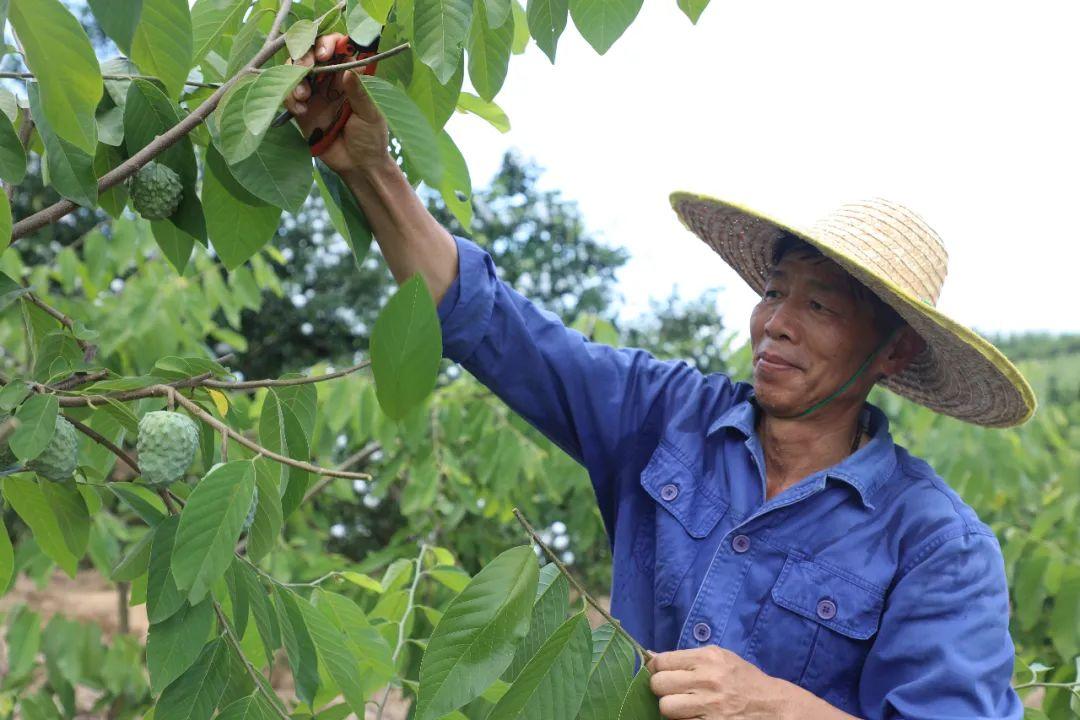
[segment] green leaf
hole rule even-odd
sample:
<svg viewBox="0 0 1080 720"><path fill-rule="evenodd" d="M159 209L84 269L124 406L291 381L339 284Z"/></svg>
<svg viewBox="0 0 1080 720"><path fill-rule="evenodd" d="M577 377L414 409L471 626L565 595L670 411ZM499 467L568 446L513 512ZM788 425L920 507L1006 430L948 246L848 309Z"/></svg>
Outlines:
<svg viewBox="0 0 1080 720"><path fill-rule="evenodd" d="M514 24L514 37L512 47L512 53L517 54L521 54L525 52L531 37L529 31L526 11L522 6L520 0L511 0L512 15Z"/></svg>
<svg viewBox="0 0 1080 720"><path fill-rule="evenodd" d="M85 553L89 539L90 520L88 510L84 499L74 484L47 482L40 483L42 495L56 517L67 548L76 559L80 559Z"/></svg>
<svg viewBox="0 0 1080 720"><path fill-rule="evenodd" d="M373 19L362 4L354 4L347 14L346 23L349 36L358 44L362 46L370 46L379 35L383 22Z"/></svg>
<svg viewBox="0 0 1080 720"><path fill-rule="evenodd" d="M250 610L252 615L266 655L267 665L272 666L273 662L273 653L281 644L281 635L276 613L271 603L267 590L260 582L254 570L245 562L236 560L237 575L246 588Z"/></svg>
<svg viewBox="0 0 1080 720"><path fill-rule="evenodd" d="M510 131L510 122L504 111L496 103L486 101L471 93L464 91L460 94L457 103L457 109L462 112L472 113L485 120L500 132L504 133Z"/></svg>
<svg viewBox="0 0 1080 720"><path fill-rule="evenodd" d="M1080 567L1068 566L1063 574L1060 587L1054 598L1054 603L1050 618L1049 635L1054 646L1063 657L1071 658L1080 653Z"/></svg>
<svg viewBox="0 0 1080 720"><path fill-rule="evenodd" d="M500 25L489 25L488 13L483 11L484 0L475 0L474 19L470 32L468 45L469 59L469 77L473 86L484 100L491 101L500 90L506 78L514 33L514 23L504 22ZM506 6L509 15L509 2Z"/></svg>
<svg viewBox="0 0 1080 720"><path fill-rule="evenodd" d="M279 127L270 129L246 158L230 166L233 177L246 189L261 200L294 213L298 213L308 195L312 181L310 150L303 136L292 122ZM228 159L229 155L223 149L223 155Z"/></svg>
<svg viewBox="0 0 1080 720"><path fill-rule="evenodd" d="M7 646L7 679L17 679L30 672L35 666L35 661L41 645L41 617L36 613L31 611L24 605L20 605L8 615L8 630L6 636Z"/></svg>
<svg viewBox="0 0 1080 720"><path fill-rule="evenodd" d="M448 82L441 84L433 72L414 56L414 64L407 93L424 115L435 132L441 130L454 111L457 99L462 87L464 75L464 65L460 62Z"/></svg>
<svg viewBox="0 0 1080 720"><path fill-rule="evenodd" d="M597 53L603 55L637 17L642 5L642 0L569 0L569 12L578 30Z"/></svg>
<svg viewBox="0 0 1080 720"><path fill-rule="evenodd" d="M58 192L69 200L86 207L94 207L97 199L97 181L93 167L93 157L75 145L58 136L54 131L43 107L38 83L27 83L27 89L31 111L36 123L36 129L45 148L48 182Z"/></svg>
<svg viewBox="0 0 1080 720"><path fill-rule="evenodd" d="M184 603L182 607L168 619L150 626L146 643L146 659L152 693L159 694L198 660L214 622L213 602L209 598L194 606Z"/></svg>
<svg viewBox="0 0 1080 720"><path fill-rule="evenodd" d="M193 44L192 64L198 64L217 43L223 35L234 33L250 4L250 0L197 0L190 10L191 16Z"/></svg>
<svg viewBox="0 0 1080 720"><path fill-rule="evenodd" d="M161 78L170 98L177 99L182 92L193 58L192 20L187 0L143 0L142 12L133 38L130 56L142 72Z"/></svg>
<svg viewBox="0 0 1080 720"><path fill-rule="evenodd" d="M315 176L315 181L334 227L346 241L352 251L355 264L358 268L369 250L373 235L366 218L354 195L337 174L319 160L315 163L319 171Z"/></svg>
<svg viewBox="0 0 1080 720"><path fill-rule="evenodd" d="M265 7L255 11L248 16L238 30L232 40L225 73L226 78L234 76L253 59L265 42L265 37L261 28L266 26L260 24L260 19L273 13L271 9Z"/></svg>
<svg viewBox="0 0 1080 720"><path fill-rule="evenodd" d="M622 700L632 680L634 672L634 649L628 640L615 630L614 626L609 623L605 623L592 631L593 653L587 688L577 720L608 720L617 716Z"/></svg>
<svg viewBox="0 0 1080 720"><path fill-rule="evenodd" d="M78 560L71 552L66 542L57 517L49 506L39 484L24 476L14 475L4 478L3 491L4 495L15 511L30 528L36 542L42 551L71 577L75 578Z"/></svg>
<svg viewBox="0 0 1080 720"><path fill-rule="evenodd" d="M289 406L284 403L276 390L270 390L265 397L259 423L259 435L261 444L268 449L291 458L306 460L309 456L309 446L301 422ZM285 488L281 492L282 514L285 519L299 506L310 480L310 474L305 470L282 464L279 471L280 487Z"/></svg>
<svg viewBox="0 0 1080 720"><path fill-rule="evenodd" d="M6 193L3 193L3 198L0 198L0 254L10 245L12 230L12 220L10 204L7 199Z"/></svg>
<svg viewBox="0 0 1080 720"><path fill-rule="evenodd" d="M159 523L154 530L148 569L147 592L147 608L148 618L151 623L160 622L170 617L184 605L184 596L177 587L171 567L172 558L176 534L180 519L178 515L170 515L167 519Z"/></svg>
<svg viewBox="0 0 1080 720"><path fill-rule="evenodd" d="M489 28L502 28L504 24L509 24L512 37L514 24L506 22L512 18L512 0L482 0L485 7L486 18L485 25ZM477 10L474 9L474 19L477 15Z"/></svg>
<svg viewBox="0 0 1080 720"><path fill-rule="evenodd" d="M278 716L265 698L259 692L255 692L251 695L234 701L221 710L215 720L270 720Z"/></svg>
<svg viewBox="0 0 1080 720"><path fill-rule="evenodd" d="M5 593L14 575L14 567L15 563L13 547L2 517L0 515L0 597Z"/></svg>
<svg viewBox="0 0 1080 720"><path fill-rule="evenodd" d="M243 110L248 92L255 79L253 75L245 75L226 93L214 116L216 129L215 143L228 163L235 164L248 157L262 141L262 137L251 134L243 117Z"/></svg>
<svg viewBox="0 0 1080 720"><path fill-rule="evenodd" d="M302 19L292 24L285 34L285 41L290 57L294 60L298 60L312 48L319 28L312 20Z"/></svg>
<svg viewBox="0 0 1080 720"><path fill-rule="evenodd" d="M256 485L258 489L258 500L254 520L250 529L247 548L247 555L253 561L257 561L268 554L275 546L283 524L283 519L278 479L273 476L269 459L256 460Z"/></svg>
<svg viewBox="0 0 1080 720"><path fill-rule="evenodd" d="M390 418L400 419L427 396L435 385L442 352L441 334L435 305L423 277L418 273L401 285L380 312L372 332L370 347L372 371L375 379L378 402Z"/></svg>
<svg viewBox="0 0 1080 720"><path fill-rule="evenodd" d="M560 625L524 667L517 678L488 715L487 720L541 720L554 717L575 718L585 692L592 654L591 634L586 616L582 611Z"/></svg>
<svg viewBox="0 0 1080 720"><path fill-rule="evenodd" d="M90 7L102 31L116 43L117 47L126 54L131 54L131 44L142 10L143 0L89 0Z"/></svg>
<svg viewBox="0 0 1080 720"><path fill-rule="evenodd" d="M32 391L30 387L23 380L17 379L12 379L0 389L0 410L10 411L16 407L29 396ZM6 290L6 276L0 275L0 291ZM12 283L17 287L17 284Z"/></svg>
<svg viewBox="0 0 1080 720"><path fill-rule="evenodd" d="M24 287L18 283L9 276L0 271L0 311L4 310L15 301L30 291L30 287Z"/></svg>
<svg viewBox="0 0 1080 720"><path fill-rule="evenodd" d="M0 178L9 183L17 184L21 182L25 176L26 168L26 154L13 124L6 114L0 112Z"/></svg>
<svg viewBox="0 0 1080 720"><path fill-rule="evenodd" d="M413 14L413 46L421 61L432 69L441 84L447 83L460 63L460 51L467 37L472 15L472 0L415 0Z"/></svg>
<svg viewBox="0 0 1080 720"><path fill-rule="evenodd" d="M449 566L445 567L441 566L428 571L429 576L455 593L461 592L468 584L471 578L465 571L455 567Z"/></svg>
<svg viewBox="0 0 1080 720"><path fill-rule="evenodd" d="M381 24L385 24L387 20L389 13L394 4L393 0L360 0L361 4L370 16ZM387 49L392 46L386 45Z"/></svg>
<svg viewBox="0 0 1080 720"><path fill-rule="evenodd" d="M392 650L376 627L372 625L361 609L350 599L340 594L329 592L320 588L314 593L313 600L316 606L334 625L341 636L347 639L364 672L368 677L366 685L378 687L388 682L396 674L395 670Z"/></svg>
<svg viewBox="0 0 1080 720"><path fill-rule="evenodd" d="M444 128L438 138L440 154L444 171L443 181L439 188L441 194L446 205L465 229L469 229L473 219L473 210L471 201L472 191L470 174L464 158L460 151Z"/></svg>
<svg viewBox="0 0 1080 720"><path fill-rule="evenodd" d="M677 5L682 12L689 18L692 24L696 24L702 13L709 3L709 0L677 0Z"/></svg>
<svg viewBox="0 0 1080 720"><path fill-rule="evenodd" d="M384 590L382 584L377 580L365 574L352 571L342 571L341 577L351 583L361 588L375 593L380 595Z"/></svg>
<svg viewBox="0 0 1080 720"><path fill-rule="evenodd" d="M124 111L124 130L128 154L135 154L179 122L179 115L173 102L152 82L136 78L129 84ZM188 137L184 137L155 157L155 161L169 167L179 175L186 194L195 192L198 173L193 145Z"/></svg>
<svg viewBox="0 0 1080 720"><path fill-rule="evenodd" d="M527 633L531 607L538 583L538 565L533 551L527 546L520 546L504 552L483 568L460 594L453 599L433 632L422 660L419 675L420 684L416 710L416 720L435 720L475 699L501 674L513 659L514 647Z"/></svg>
<svg viewBox="0 0 1080 720"><path fill-rule="evenodd" d="M205 646L195 663L163 691L155 709L154 720L210 720L228 681L229 666L228 657L229 650L224 640L217 639Z"/></svg>
<svg viewBox="0 0 1080 720"><path fill-rule="evenodd" d="M180 229L169 220L156 220L151 222L151 227L154 239L166 258L175 269L177 273L182 275L190 258L196 239L188 233Z"/></svg>
<svg viewBox="0 0 1080 720"><path fill-rule="evenodd" d="M20 424L8 439L9 447L18 459L25 463L35 458L46 448L53 436L59 411L59 404L55 395L34 394L17 408L14 416Z"/></svg>
<svg viewBox="0 0 1080 720"><path fill-rule="evenodd" d="M324 614L308 603L300 601L296 604L301 610L307 627L317 652L319 665L326 669L349 705L359 718L365 713L365 703L368 696L390 679L376 677L372 672L364 672L362 658L354 653L349 643L345 642L343 632Z"/></svg>
<svg viewBox="0 0 1080 720"><path fill-rule="evenodd" d="M568 0L527 0L526 15L529 32L550 61L554 63L558 41L566 26L568 13Z"/></svg>
<svg viewBox="0 0 1080 720"><path fill-rule="evenodd" d="M441 182L442 172L435 133L421 111L406 93L396 86L377 76L362 76L361 80L366 91L385 117L390 129L401 142L404 155L410 166L416 168L422 179L432 187L438 187Z"/></svg>
<svg viewBox="0 0 1080 720"><path fill-rule="evenodd" d="M134 511L143 521L152 526L156 525L167 516L165 506L158 495L144 486L127 483L109 483L105 486L119 499Z"/></svg>
<svg viewBox="0 0 1080 720"><path fill-rule="evenodd" d="M503 679L512 683L524 667L536 654L549 637L564 623L569 609L569 583L556 565L549 563L540 570L537 592L532 611L528 635L517 646L513 661L503 675Z"/></svg>
<svg viewBox="0 0 1080 720"><path fill-rule="evenodd" d="M128 188L126 183L120 183L99 194L98 199L99 206L115 219L119 219L125 209L128 197ZM119 149L100 142L93 163L93 172L97 177L101 177L122 163L124 158Z"/></svg>
<svg viewBox="0 0 1080 720"><path fill-rule="evenodd" d="M101 144L117 147L123 144L123 123L124 109L118 106L114 106L98 113L96 117L100 143L97 153L101 152Z"/></svg>
<svg viewBox="0 0 1080 720"><path fill-rule="evenodd" d="M658 699L650 688L650 674L647 668L643 665L638 671L633 680L628 687L619 709L617 720L661 720L658 704Z"/></svg>
<svg viewBox="0 0 1080 720"><path fill-rule="evenodd" d="M265 134L274 118L279 112L283 101L309 72L309 68L299 65L280 65L263 70L248 89L243 106L243 118L250 133L257 136Z"/></svg>
<svg viewBox="0 0 1080 720"><path fill-rule="evenodd" d="M189 602L199 603L228 568L245 517L250 507L254 490L254 465L249 461L233 461L211 470L198 482L182 510L171 561L172 572L178 589L187 593Z"/></svg>
<svg viewBox="0 0 1080 720"><path fill-rule="evenodd" d="M135 544L130 547L125 555L120 558L109 574L110 579L115 582L129 582L147 572L151 548L154 532L151 530L144 533Z"/></svg>
<svg viewBox="0 0 1080 720"><path fill-rule="evenodd" d="M304 613L300 606L305 603L290 590L279 587L274 592L275 602L289 661L293 674L297 696L311 707L319 686L319 658L316 653L316 648L304 618Z"/></svg>
<svg viewBox="0 0 1080 720"><path fill-rule="evenodd" d="M103 85L97 59L90 41L80 24L59 0L12 0L10 7L10 21L25 49L25 61L41 86L41 104L49 126L57 136L90 157L95 151L97 143L95 111L103 92Z"/></svg>
<svg viewBox="0 0 1080 720"><path fill-rule="evenodd" d="M225 161L215 147L211 146L207 149L202 195L203 208L206 218L208 234L214 249L227 269L233 270L242 265L262 247L273 238L281 218L281 209L262 202L246 191L233 177ZM254 204L246 201L253 200Z"/></svg>

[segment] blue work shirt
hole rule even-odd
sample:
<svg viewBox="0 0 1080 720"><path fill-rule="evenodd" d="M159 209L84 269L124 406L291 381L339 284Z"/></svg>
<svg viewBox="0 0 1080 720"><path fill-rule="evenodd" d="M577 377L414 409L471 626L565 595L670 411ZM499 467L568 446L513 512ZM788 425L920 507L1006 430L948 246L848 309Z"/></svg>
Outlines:
<svg viewBox="0 0 1080 720"><path fill-rule="evenodd" d="M766 500L763 452L756 430L752 387L719 373L704 375L681 361L660 361L645 351L590 342L498 279L490 256L471 241L458 237L459 275L438 307L446 357L455 360L588 470L613 551L612 612L638 641L657 652L719 644L772 675L794 683L858 717L933 720L1022 717L1022 707L1010 684L1015 651L1008 631L1009 601L1001 551L993 533L929 465L892 442L885 414L868 403L870 441L851 456Z"/></svg>

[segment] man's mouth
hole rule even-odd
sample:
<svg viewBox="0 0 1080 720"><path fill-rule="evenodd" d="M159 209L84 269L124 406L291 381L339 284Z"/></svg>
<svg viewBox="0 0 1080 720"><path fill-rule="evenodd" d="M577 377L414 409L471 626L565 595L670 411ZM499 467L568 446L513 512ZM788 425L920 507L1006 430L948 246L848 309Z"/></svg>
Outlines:
<svg viewBox="0 0 1080 720"><path fill-rule="evenodd" d="M756 362L756 366L761 369L773 371L792 370L799 369L798 366L779 355L766 352L762 352L757 355Z"/></svg>

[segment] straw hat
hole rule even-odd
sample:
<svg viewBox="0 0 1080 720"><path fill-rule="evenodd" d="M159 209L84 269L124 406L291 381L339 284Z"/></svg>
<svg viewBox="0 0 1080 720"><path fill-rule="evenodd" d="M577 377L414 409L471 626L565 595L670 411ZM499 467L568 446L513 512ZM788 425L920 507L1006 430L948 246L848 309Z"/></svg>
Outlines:
<svg viewBox="0 0 1080 720"><path fill-rule="evenodd" d="M905 371L880 381L889 389L933 410L978 425L1004 427L1021 424L1032 416L1036 405L1034 393L1019 371L999 350L976 333L939 312L935 307L947 272L947 254L939 236L915 213L900 205L881 199L845 204L805 230L732 203L690 193L678 192L671 194L671 203L682 223L715 250L758 294L763 293L776 241L789 233L816 247L898 312L925 341L927 346Z"/></svg>

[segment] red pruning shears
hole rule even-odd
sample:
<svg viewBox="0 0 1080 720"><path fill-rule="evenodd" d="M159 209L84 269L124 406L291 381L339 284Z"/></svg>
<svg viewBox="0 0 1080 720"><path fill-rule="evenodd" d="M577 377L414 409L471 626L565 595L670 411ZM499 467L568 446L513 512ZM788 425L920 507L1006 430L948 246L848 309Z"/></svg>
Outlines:
<svg viewBox="0 0 1080 720"><path fill-rule="evenodd" d="M344 99L342 91L334 87L332 73L310 74L303 81L308 83L313 98L319 93L330 103L339 102L337 112L324 127L315 127L306 139L312 156L319 156L329 148L344 127L352 112L350 104ZM370 57L378 53L379 40L377 36L369 45L360 45L347 36L338 40L331 57L316 65L329 65L345 63ZM277 127L289 121L293 116L287 109L273 120L272 127ZM355 69L365 75L375 75L377 62Z"/></svg>

